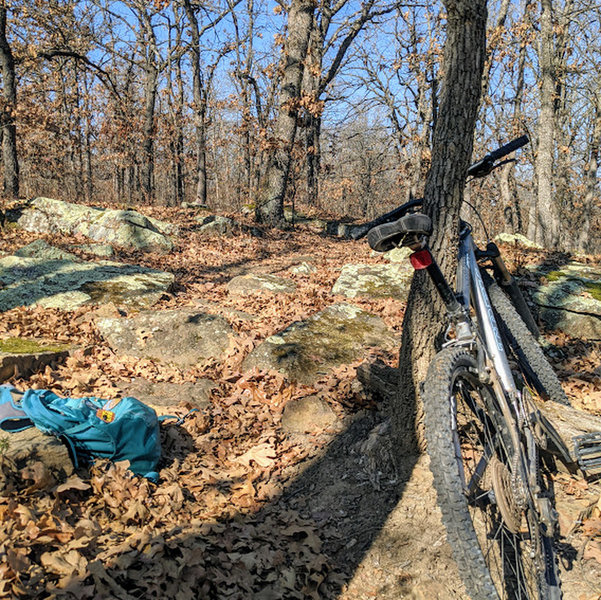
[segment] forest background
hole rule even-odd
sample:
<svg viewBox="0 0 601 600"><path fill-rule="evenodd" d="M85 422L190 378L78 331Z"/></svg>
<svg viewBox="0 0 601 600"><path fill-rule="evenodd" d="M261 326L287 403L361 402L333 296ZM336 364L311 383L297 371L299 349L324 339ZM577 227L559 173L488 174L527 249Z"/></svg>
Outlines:
<svg viewBox="0 0 601 600"><path fill-rule="evenodd" d="M442 3L336 0L288 3L268 0L155 1L135 0L7 0L0 2L0 59L2 71L1 130L5 196L30 197L41 195L91 203L155 204L175 206L187 201L225 212L257 207L273 182L268 171L275 164L285 171L284 184L275 192L278 202L340 217L369 218L422 193L440 94L442 47L446 20ZM493 234L501 230L522 233L550 248L600 253L598 167L601 132L601 7L589 0L502 0L489 3L488 48L474 158L525 132L533 142L518 159L471 189L471 202L484 213ZM299 94L289 93L294 43L304 62ZM282 128L281 113L294 117L288 129Z"/></svg>

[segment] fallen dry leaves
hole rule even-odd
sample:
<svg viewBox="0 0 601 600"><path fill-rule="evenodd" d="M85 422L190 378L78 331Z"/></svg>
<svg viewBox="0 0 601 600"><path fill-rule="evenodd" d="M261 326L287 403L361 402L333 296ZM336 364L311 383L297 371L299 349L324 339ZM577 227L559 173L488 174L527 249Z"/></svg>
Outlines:
<svg viewBox="0 0 601 600"><path fill-rule="evenodd" d="M345 262L378 262L366 246L329 239L304 231L266 234L262 240L245 236L202 240L196 235L193 214L181 209L148 210L156 217L178 222L181 232L175 252L165 255L120 252L115 259L175 272L177 293L161 307L197 306L226 318L238 335L224 359L184 369L132 357L114 356L94 327L94 307L66 313L54 309L22 308L6 312L0 322L0 335L48 338L81 346L63 365L14 382L17 387L49 388L64 395L93 395L110 398L118 394L116 382L141 377L154 381L181 383L208 377L218 383L209 410L191 414L181 426L165 423L161 428L164 456L158 486L133 476L124 465L98 461L92 468L58 482L40 461L19 470L0 456L0 589L0 598L138 599L142 598L279 600L335 597L345 582L344 568L332 562L333 549L347 544L332 527L325 528L307 512L279 502L284 490L331 438L321 436L293 438L281 431L281 414L288 401L316 393L327 400L340 418L374 406L356 379L356 365L343 365L310 386L295 385L280 375L257 372L241 373L241 362L264 338L342 298L333 298L329 291ZM569 391L588 410L601 412L598 346L565 339L555 339L563 353L556 361ZM225 285L233 276L256 270L290 277L299 286L296 295L257 294L230 296ZM389 326L399 332L405 305L394 300L355 299L356 304L381 316ZM598 560L601 555L601 514L592 514L582 525L590 541L586 559ZM9 252L37 236L7 231L0 243L0 249ZM311 274L294 274L290 268L308 259L317 269ZM47 241L63 247L75 240L48 236ZM516 264L525 264L528 255L515 255ZM385 363L394 364L395 356L380 354Z"/></svg>

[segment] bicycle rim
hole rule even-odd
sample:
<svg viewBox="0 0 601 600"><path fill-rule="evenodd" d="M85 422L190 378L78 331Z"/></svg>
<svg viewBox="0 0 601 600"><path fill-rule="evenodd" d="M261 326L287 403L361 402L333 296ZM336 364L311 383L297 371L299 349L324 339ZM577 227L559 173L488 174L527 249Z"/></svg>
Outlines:
<svg viewBox="0 0 601 600"><path fill-rule="evenodd" d="M533 510L524 509L524 504L513 480L512 449L507 435L502 432L502 417L496 415L495 423L491 417L492 392L466 369L458 369L455 375L451 389L452 427L457 459L469 513L483 556L498 594L501 599L530 599L547 597L544 589L545 551L538 521Z"/></svg>

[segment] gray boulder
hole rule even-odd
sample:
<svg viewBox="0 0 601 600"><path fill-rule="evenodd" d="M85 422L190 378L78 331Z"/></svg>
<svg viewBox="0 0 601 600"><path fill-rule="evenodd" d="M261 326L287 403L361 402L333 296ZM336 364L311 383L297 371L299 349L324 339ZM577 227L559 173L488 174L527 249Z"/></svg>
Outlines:
<svg viewBox="0 0 601 600"><path fill-rule="evenodd" d="M247 295L252 293L265 291L273 293L293 293L296 289L296 284L288 279L269 274L248 274L235 277L228 282L227 288L230 293L236 295Z"/></svg>
<svg viewBox="0 0 601 600"><path fill-rule="evenodd" d="M163 297L174 281L173 274L139 266L107 261L89 262L80 260L69 254L47 245L48 253L44 252L43 243L35 247L34 257L14 255L0 258L0 312L20 306L40 306L70 310L86 304L103 304L111 302L115 304L137 309L150 307ZM21 250L28 254L32 254L31 244Z"/></svg>
<svg viewBox="0 0 601 600"><path fill-rule="evenodd" d="M203 237L224 236L231 236L239 225L232 219L227 217L216 215L204 216L200 215L195 218L201 225L198 231Z"/></svg>
<svg viewBox="0 0 601 600"><path fill-rule="evenodd" d="M190 309L160 311L144 311L131 318L98 317L96 325L112 349L117 353L143 358L149 358L184 367L190 367L211 358L220 358L229 347L234 335L233 331L227 321L221 317Z"/></svg>
<svg viewBox="0 0 601 600"><path fill-rule="evenodd" d="M339 294L351 298L362 296L376 298L392 297L403 301L407 300L410 285L413 274L413 269L409 263L394 262L387 264L348 264L343 266L341 273L332 290L332 294Z"/></svg>
<svg viewBox="0 0 601 600"><path fill-rule="evenodd" d="M243 364L243 370L249 370L256 367L261 369L277 371L285 375L288 379L312 385L320 376L343 364L348 364L363 356L369 347L378 347L393 349L398 345L398 340L380 318L350 304L341 303L332 305L304 321L294 323L281 332L268 338L248 355Z"/></svg>
<svg viewBox="0 0 601 600"><path fill-rule="evenodd" d="M580 263L572 262L556 270L542 270L537 271L544 283L533 293L533 299L539 308L539 315L547 327L553 330L561 331L571 336L587 339L601 339L601 268Z"/></svg>
<svg viewBox="0 0 601 600"><path fill-rule="evenodd" d="M7 215L10 221L16 222L18 226L30 232L47 233L59 233L71 235L82 235L96 241L130 249L146 251L170 251L174 246L168 235L176 231L175 226L143 215L133 210L117 210L97 208L41 197L33 200L27 205L11 210Z"/></svg>

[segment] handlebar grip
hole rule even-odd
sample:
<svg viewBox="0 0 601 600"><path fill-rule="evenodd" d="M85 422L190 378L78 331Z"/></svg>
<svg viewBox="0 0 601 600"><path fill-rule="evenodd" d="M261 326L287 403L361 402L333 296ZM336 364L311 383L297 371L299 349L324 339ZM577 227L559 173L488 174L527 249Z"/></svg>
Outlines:
<svg viewBox="0 0 601 600"><path fill-rule="evenodd" d="M513 140L504 145L497 149L489 153L486 158L492 161L495 161L528 144L529 143L529 139L527 135L524 135L519 138Z"/></svg>

